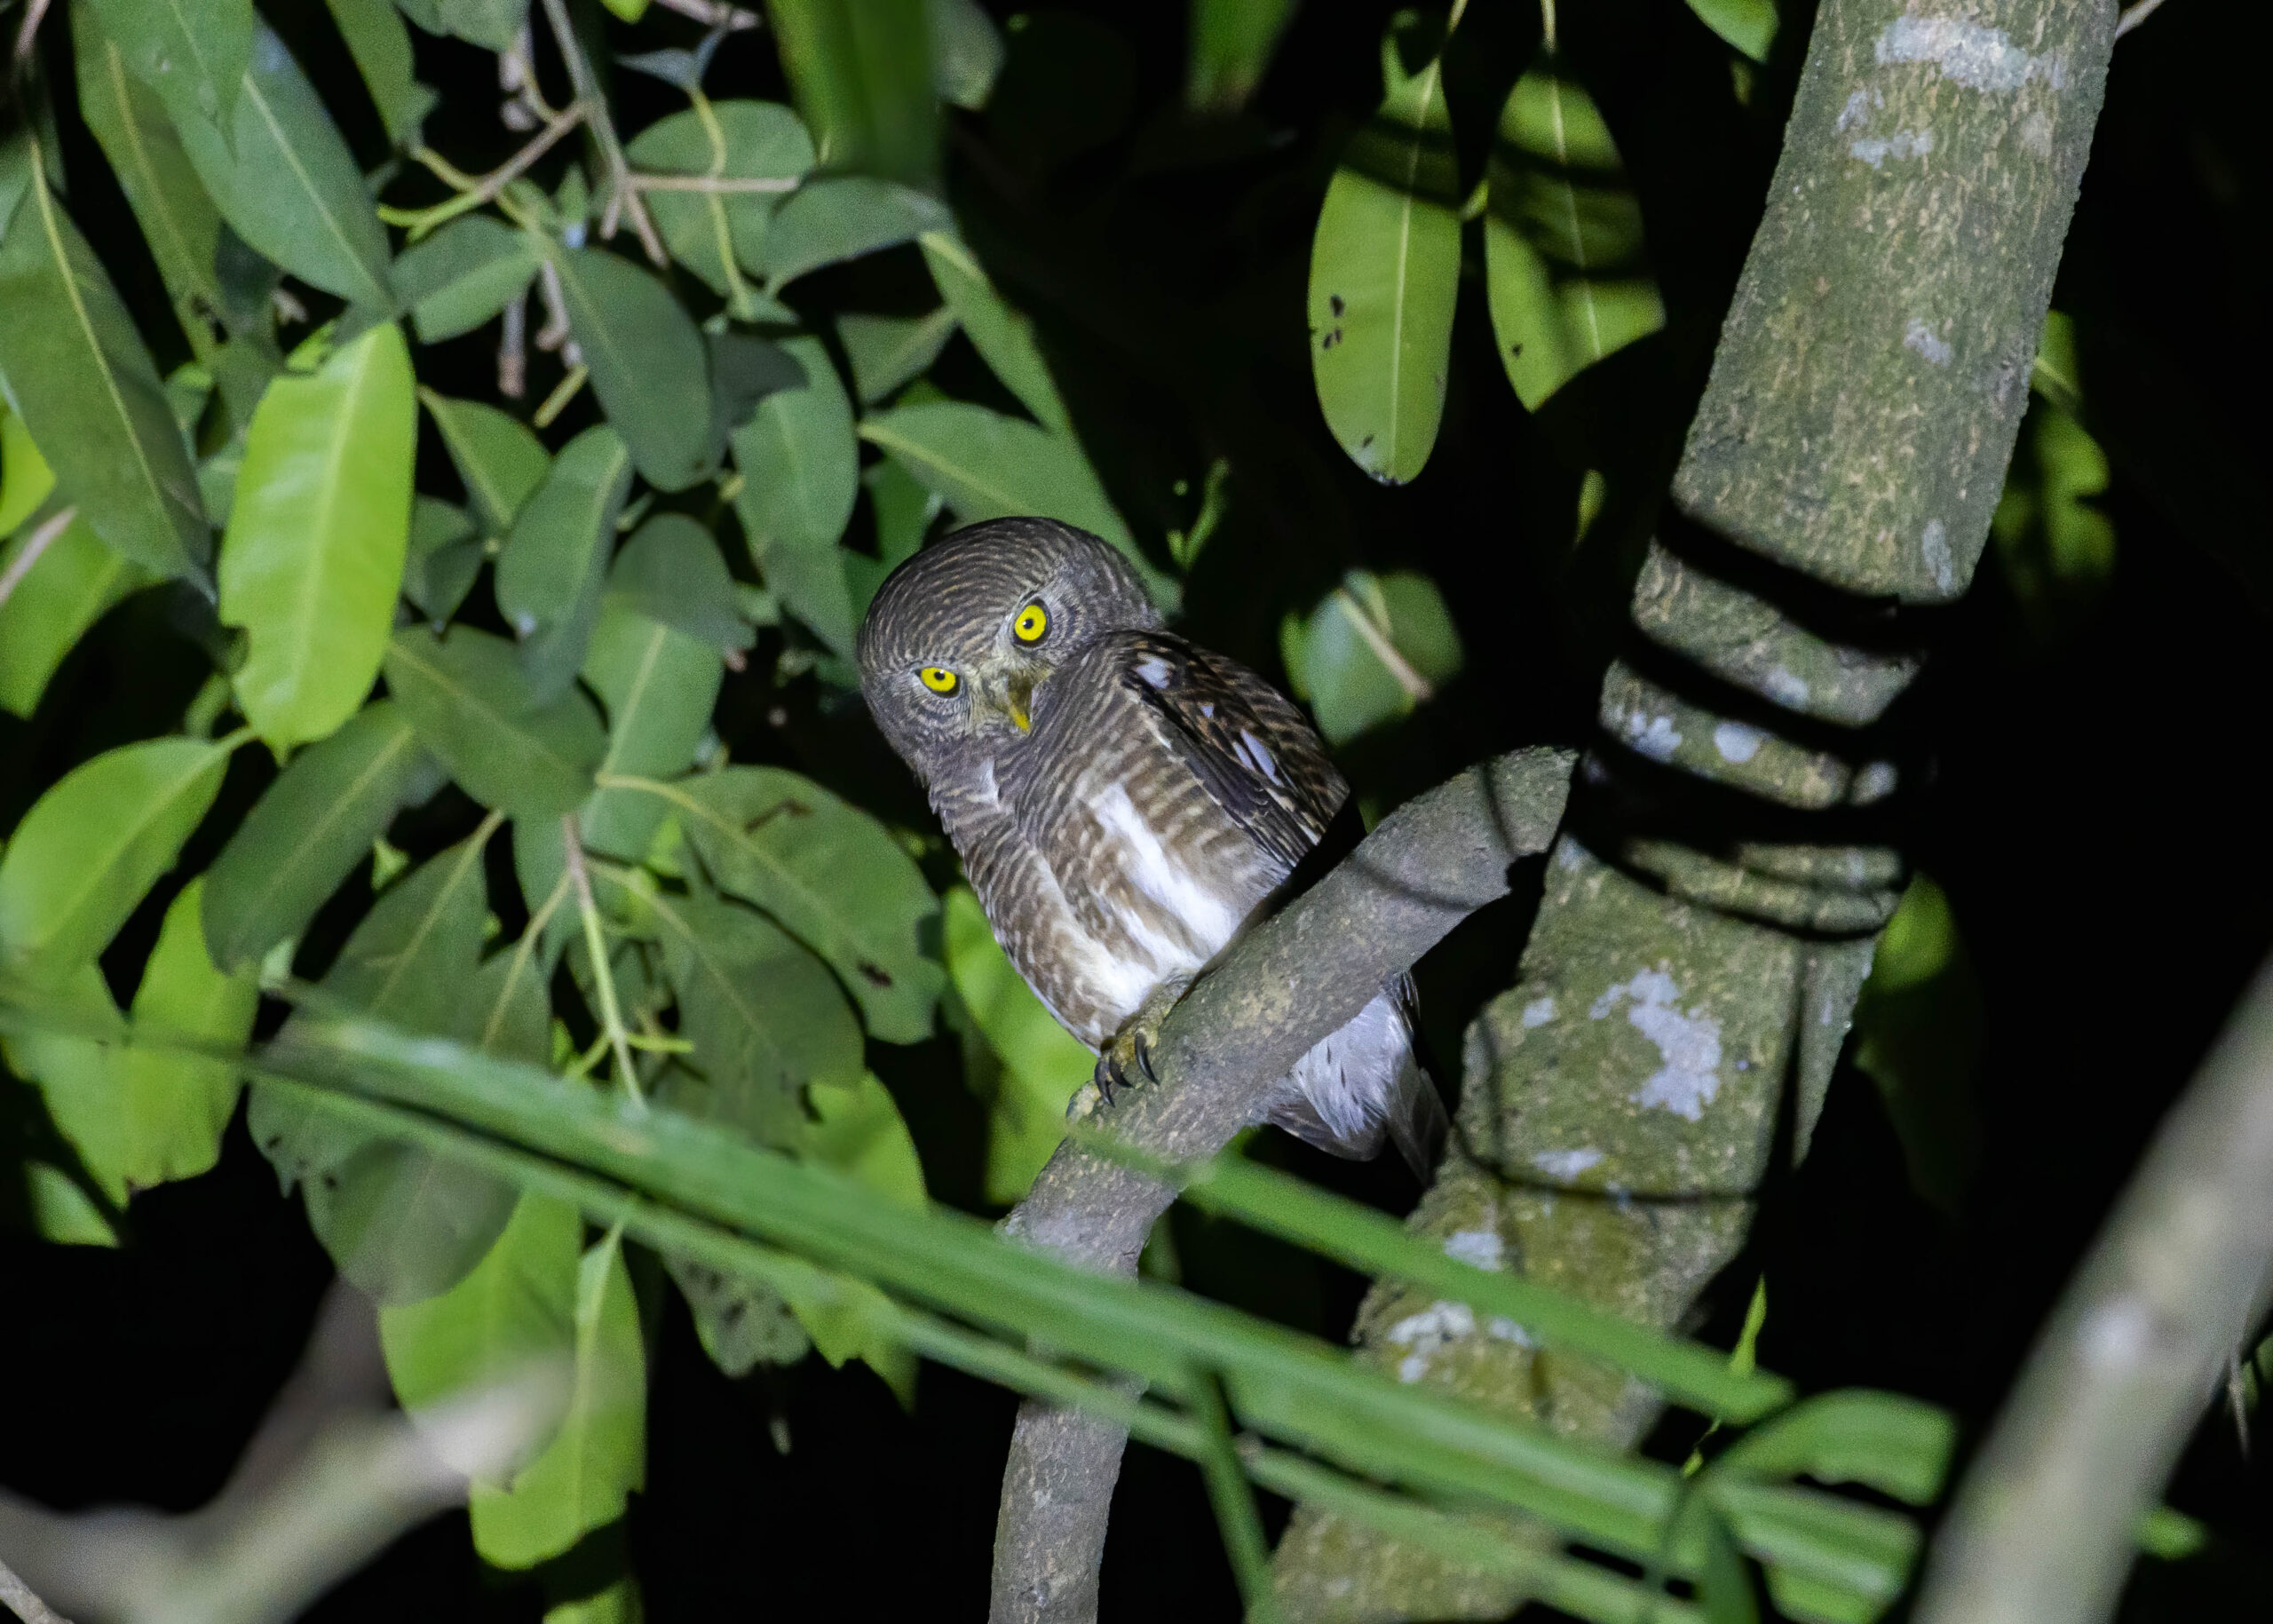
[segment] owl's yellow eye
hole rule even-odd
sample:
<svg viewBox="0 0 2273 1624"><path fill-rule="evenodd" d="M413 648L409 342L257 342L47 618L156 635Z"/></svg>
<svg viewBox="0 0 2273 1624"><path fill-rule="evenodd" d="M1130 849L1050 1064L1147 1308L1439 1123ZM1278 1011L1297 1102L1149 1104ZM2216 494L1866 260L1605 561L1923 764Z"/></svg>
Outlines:
<svg viewBox="0 0 2273 1624"><path fill-rule="evenodd" d="M927 688L935 693L944 695L954 693L958 687L960 680L956 672L949 669L938 667L925 667L919 671L919 678Z"/></svg>
<svg viewBox="0 0 2273 1624"><path fill-rule="evenodd" d="M1041 603L1030 604L1021 610L1014 621L1012 629L1017 638L1023 643L1038 644L1047 634L1049 628L1049 615Z"/></svg>

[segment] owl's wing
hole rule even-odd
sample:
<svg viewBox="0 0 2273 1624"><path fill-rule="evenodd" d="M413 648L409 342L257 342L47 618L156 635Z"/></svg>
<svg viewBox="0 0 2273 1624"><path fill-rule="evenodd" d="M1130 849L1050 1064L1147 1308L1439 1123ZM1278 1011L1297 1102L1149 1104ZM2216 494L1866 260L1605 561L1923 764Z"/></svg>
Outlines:
<svg viewBox="0 0 2273 1624"><path fill-rule="evenodd" d="M1291 702L1240 663L1162 633L1128 633L1117 637L1119 676L1217 804L1259 845L1290 871L1318 842L1348 795L1348 786L1328 757L1319 736Z"/></svg>

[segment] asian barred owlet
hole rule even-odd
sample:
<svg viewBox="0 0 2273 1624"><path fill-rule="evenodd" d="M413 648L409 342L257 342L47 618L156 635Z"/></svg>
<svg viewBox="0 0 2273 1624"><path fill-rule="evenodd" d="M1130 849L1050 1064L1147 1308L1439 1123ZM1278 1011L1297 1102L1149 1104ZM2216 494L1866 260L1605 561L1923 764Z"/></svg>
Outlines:
<svg viewBox="0 0 2273 1624"><path fill-rule="evenodd" d="M1011 518L962 530L905 562L878 590L858 641L865 698L887 739L923 782L1003 949L1043 1003L1082 1042L1103 1050L1158 1020L1172 1000L1229 945L1319 839L1349 791L1314 732L1288 701L1243 666L1168 634L1131 566L1100 538L1049 520ZM1307 1054L1271 1099L1267 1120L1332 1153L1361 1159L1377 1154L1386 1135L1424 1173L1442 1137L1444 1109L1413 1054L1410 981L1398 977L1355 1018Z"/></svg>

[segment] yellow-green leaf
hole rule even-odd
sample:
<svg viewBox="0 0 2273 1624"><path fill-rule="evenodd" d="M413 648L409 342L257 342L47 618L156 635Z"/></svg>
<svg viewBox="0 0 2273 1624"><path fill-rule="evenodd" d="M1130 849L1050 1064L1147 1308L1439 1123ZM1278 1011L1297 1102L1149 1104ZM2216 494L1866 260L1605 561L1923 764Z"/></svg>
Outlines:
<svg viewBox="0 0 2273 1624"><path fill-rule="evenodd" d="M148 574L102 543L83 520L75 519L46 545L0 608L0 708L28 718L36 708L51 677L81 637L113 606L150 580ZM15 566L36 529L28 527L0 549L0 576Z"/></svg>
<svg viewBox="0 0 2273 1624"><path fill-rule="evenodd" d="M1002 952L973 891L960 885L944 897L944 950L955 991L1000 1066L988 1108L986 1195L990 1201L1010 1203L1021 1199L1065 1135L1066 1107L1073 1093L1092 1073L1096 1057L1051 1016Z"/></svg>

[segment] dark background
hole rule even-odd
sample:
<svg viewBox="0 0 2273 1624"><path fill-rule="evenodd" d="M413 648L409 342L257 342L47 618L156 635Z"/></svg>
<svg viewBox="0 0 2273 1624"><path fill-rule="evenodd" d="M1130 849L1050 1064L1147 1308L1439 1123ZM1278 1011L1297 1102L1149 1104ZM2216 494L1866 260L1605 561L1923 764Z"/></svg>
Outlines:
<svg viewBox="0 0 2273 1624"><path fill-rule="evenodd" d="M1877 1090L1842 1067L1806 1168L1778 1189L1702 1335L1727 1344L1757 1274L1770 1283L1761 1360L1807 1387L1878 1384L1948 1404L1976 1434L2127 1171L2273 938L2273 872L2259 777L2273 693L2268 662L2266 199L2261 13L2231 0L2174 0L2120 46L2055 303L2078 319L2087 421L2114 459L2118 566L2104 603L2057 648L2030 640L1992 553L1900 718L1932 764L1901 831L1919 867L1945 885L1984 991L1983 1169L1954 1224L1913 1195ZM1310 3L1246 119L1196 132L1177 117L1184 44L1177 7L1097 4L1029 13L988 114L951 114L947 183L968 234L1010 296L1034 313L1091 450L1141 535L1189 521L1200 474L1216 455L1233 463L1231 514L1195 572L1186 630L1279 677L1276 627L1353 566L1425 569L1443 586L1469 652L1464 675L1414 721L1347 752L1360 787L1387 801L1517 742L1582 740L1636 538L1677 448L1772 167L1808 19L1794 15L1741 106L1725 49L1675 0L1600 0L1563 8L1567 55L1604 106L1643 202L1670 322L1529 418L1493 363L1479 283L1464 286L1445 426L1428 471L1408 488L1372 487L1332 445L1311 394L1302 324L1310 235L1334 154L1379 97L1377 42L1388 6ZM729 1382L707 1362L675 1294L658 1292L648 1484L627 1530L651 1617L981 1615L1010 1397L931 1367L909 1415L866 1370L804 1367ZM212 1495L299 1350L330 1267L238 1125L214 1174L139 1198L123 1250L60 1248L0 1232L0 1482L62 1509L123 1500L186 1510ZM70 764L171 726L207 668L194 615L157 590L122 605L72 658L30 724L0 717L0 828ZM2206 1557L2140 1568L2126 1617L2181 1620L2273 1597L2273 1496L2222 1411L2206 1421L2169 1494L2220 1536ZM1126 1467L1104 1580L1108 1619L1235 1617L1232 1588L1195 1470L1139 1446ZM720 727L739 758L788 760L915 826L928 815L857 708L804 677L777 687L759 656L728 685ZM321 1620L535 1618L537 1586L479 1570L460 1515L412 1533L318 1608ZM1344 1332L1362 1283L1289 1249L1178 1214L1186 1283L1334 1337ZM976 1208L980 1121L946 1039L873 1055L915 1132L937 1196ZM1447 1057L1477 1002L1508 982L1529 920L1522 893L1465 926L1422 970L1430 1034ZM1469 180L1494 108L1537 37L1527 7L1475 5L1447 67ZM487 55L418 35L419 75L445 93L427 139L470 170L507 155ZM162 309L153 271L90 139L70 124L67 69L60 79L75 210L138 310ZM384 143L320 7L269 6L368 163ZM884 308L927 302L920 263L899 252L798 283L792 301ZM1349 1168L1275 1140L1265 1154L1400 1209L1414 1189L1397 1168ZM723 50L708 85L718 96L784 94L767 40L743 36ZM454 393L487 393L487 335L421 354L421 376ZM1572 550L1578 467L1612 471L1612 512ZM416 852L457 838L473 812L446 796L397 833ZM934 374L952 393L1000 395L960 337ZM628 75L618 84L627 128L673 109L673 92ZM0 1145L42 1131L22 1089L0 1080ZM242 811L265 772L241 761L226 798ZM608 31L627 50L653 48L669 22ZM1671 1422L1652 1446L1679 1457L1691 1435Z"/></svg>

